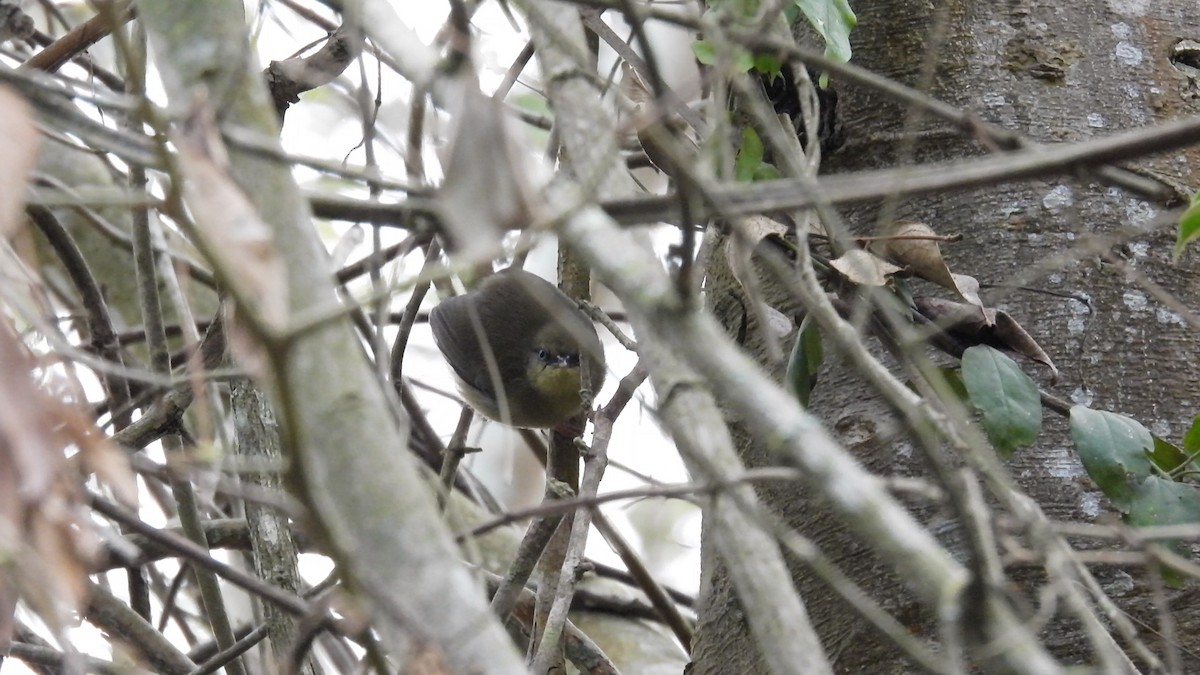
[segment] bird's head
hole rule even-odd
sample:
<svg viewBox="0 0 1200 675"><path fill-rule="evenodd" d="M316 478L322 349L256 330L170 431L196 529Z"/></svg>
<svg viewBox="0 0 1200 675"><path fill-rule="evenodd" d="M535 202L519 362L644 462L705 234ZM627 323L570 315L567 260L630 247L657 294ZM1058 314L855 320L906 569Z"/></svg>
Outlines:
<svg viewBox="0 0 1200 675"><path fill-rule="evenodd" d="M583 384L580 350L578 343L565 329L555 323L545 327L536 334L527 357L527 381L545 399L554 402L556 408L569 410L568 415L578 412L582 406L580 391Z"/></svg>

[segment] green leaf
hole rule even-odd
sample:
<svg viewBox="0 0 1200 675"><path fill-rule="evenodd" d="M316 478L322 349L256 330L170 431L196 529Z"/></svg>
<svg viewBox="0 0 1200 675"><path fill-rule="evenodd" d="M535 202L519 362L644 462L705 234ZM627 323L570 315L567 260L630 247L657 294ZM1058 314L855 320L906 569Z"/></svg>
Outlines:
<svg viewBox="0 0 1200 675"><path fill-rule="evenodd" d="M1171 473L1188 462L1188 455L1178 446L1155 435L1152 435L1153 443L1153 449L1149 451L1150 461L1164 473Z"/></svg>
<svg viewBox="0 0 1200 675"><path fill-rule="evenodd" d="M823 348L819 331L807 315L801 323L789 360L786 373L787 382L802 406L808 407L812 391L816 385L818 372L823 361Z"/></svg>
<svg viewBox="0 0 1200 675"><path fill-rule="evenodd" d="M706 40L692 41L692 51L699 63L709 66L715 66L719 62L715 44ZM746 72L755 66L754 56L747 50L736 46L733 50L733 67L739 72Z"/></svg>
<svg viewBox="0 0 1200 675"><path fill-rule="evenodd" d="M1163 525L1200 524L1200 490L1192 485L1152 476L1146 479L1133 493L1129 512L1125 519L1129 525L1137 527ZM1184 581L1183 576L1174 570L1164 569L1164 578L1168 584L1177 587ZM1179 542L1171 540L1160 542L1186 557L1188 553Z"/></svg>
<svg viewBox="0 0 1200 675"><path fill-rule="evenodd" d="M1191 484L1173 481L1156 476L1151 476L1141 483L1134 492L1131 509L1125 519L1128 524L1140 527L1162 525L1200 524L1200 490Z"/></svg>
<svg viewBox="0 0 1200 675"><path fill-rule="evenodd" d="M851 47L849 41L850 30L857 24L857 19L846 0L795 0L796 5L816 31L826 42L825 55L843 62L849 61L851 55Z"/></svg>
<svg viewBox="0 0 1200 675"><path fill-rule="evenodd" d="M800 8L794 3L789 3L784 6L783 11L784 15L789 27L794 26L800 17Z"/></svg>
<svg viewBox="0 0 1200 675"><path fill-rule="evenodd" d="M1200 191L1193 197L1191 206L1184 212L1179 221L1177 239L1173 254L1173 261L1178 261L1188 245L1200 237Z"/></svg>
<svg viewBox="0 0 1200 675"><path fill-rule="evenodd" d="M742 140L734 166L735 179L740 182L750 182L770 180L781 178L778 169L771 164L763 161L764 149L761 139L752 127L744 127L742 133Z"/></svg>
<svg viewBox="0 0 1200 675"><path fill-rule="evenodd" d="M1105 411L1095 411L1080 405L1072 406L1070 414L1071 434L1085 469L1090 477L1121 511L1128 512L1132 503L1135 487L1143 480L1153 475L1153 469L1147 453L1153 451L1154 441L1148 430L1137 421L1125 416Z"/></svg>
<svg viewBox="0 0 1200 675"><path fill-rule="evenodd" d="M698 62L707 66L712 66L716 64L716 53L714 44L706 40L696 40L691 43L692 50Z"/></svg>
<svg viewBox="0 0 1200 675"><path fill-rule="evenodd" d="M1193 421L1192 426L1183 438L1183 451L1190 456L1200 452L1200 414Z"/></svg>
<svg viewBox="0 0 1200 675"><path fill-rule="evenodd" d="M735 179L740 182L751 182L754 178L755 172L762 163L764 152L763 143L755 130L748 126L743 128L741 142L734 168Z"/></svg>
<svg viewBox="0 0 1200 675"><path fill-rule="evenodd" d="M762 162L754 171L752 181L756 182L781 179L781 175L777 168L772 163Z"/></svg>
<svg viewBox="0 0 1200 675"><path fill-rule="evenodd" d="M513 96L507 99L517 107L525 111L536 114L548 116L552 116L553 113L545 96L539 93L529 92Z"/></svg>
<svg viewBox="0 0 1200 675"><path fill-rule="evenodd" d="M1031 444L1040 432L1042 421L1042 409L1038 388L1032 379L1022 371L1014 361L999 351L990 347L979 345L967 349L962 358L962 371L964 383L973 405L982 413L984 428L997 451L1004 458L1019 448Z"/></svg>
<svg viewBox="0 0 1200 675"><path fill-rule="evenodd" d="M770 54L760 53L753 56L754 69L759 72L770 76L770 81L774 82L775 78L781 75L782 63L775 55Z"/></svg>

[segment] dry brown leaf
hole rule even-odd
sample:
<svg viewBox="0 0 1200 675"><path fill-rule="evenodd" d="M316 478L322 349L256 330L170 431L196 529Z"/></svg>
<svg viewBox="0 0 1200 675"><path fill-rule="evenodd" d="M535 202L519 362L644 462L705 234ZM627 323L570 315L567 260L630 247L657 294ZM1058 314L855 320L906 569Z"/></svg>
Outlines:
<svg viewBox="0 0 1200 675"><path fill-rule="evenodd" d="M9 449L6 443L0 442L0 559L11 560L16 557L22 538L19 526L22 520L22 509L18 494L20 479L14 464L8 462ZM0 650L8 645L12 636L14 614L18 599L18 590L20 583L9 566L0 567Z"/></svg>
<svg viewBox="0 0 1200 675"><path fill-rule="evenodd" d="M79 470L86 474L94 474L99 481L110 489L119 503L136 512L138 501L138 492L136 478L130 465L129 455L111 440L103 435L82 411L48 397L43 397L45 406L61 428L64 441L74 444L79 450L71 459L69 463L78 463L71 470Z"/></svg>
<svg viewBox="0 0 1200 675"><path fill-rule="evenodd" d="M928 224L913 222L897 222L889 228L887 235L892 238L885 240L882 250L884 256L900 266L909 268L913 274L929 281L953 290L955 285L952 275L942 256L937 241L931 238L938 236Z"/></svg>
<svg viewBox="0 0 1200 675"><path fill-rule="evenodd" d="M985 308L981 311L979 307L937 298L914 298L914 305L919 313L941 328L954 339L968 347L982 344L1017 353L1050 369L1052 381L1057 381L1058 371L1052 360L1031 335L1010 315L1003 311ZM953 356L962 356L960 351Z"/></svg>
<svg viewBox="0 0 1200 675"><path fill-rule="evenodd" d="M991 310L991 317L996 339L1013 351L1047 367L1051 370L1051 381L1056 382L1058 378L1058 370L1048 355L1024 328L1017 321L1004 311L998 310Z"/></svg>
<svg viewBox="0 0 1200 675"><path fill-rule="evenodd" d="M36 128L32 111L27 102L12 89L0 85L0 137L3 141L3 160L0 164L0 236L9 236L15 232L23 221L22 215L28 178L36 163L40 138Z"/></svg>
<svg viewBox="0 0 1200 675"><path fill-rule="evenodd" d="M80 457L86 470L95 474L98 480L109 488L118 502L130 510L136 511L138 504L138 494L136 478L131 468L128 455L108 439L92 430L81 434L73 434L80 449Z"/></svg>
<svg viewBox="0 0 1200 675"><path fill-rule="evenodd" d="M18 498L24 503L35 502L49 493L64 460L60 450L64 444L64 439L56 430L58 426L47 413L42 394L38 391L30 377L32 364L6 316L0 323L0 439L3 443L1 465L15 472Z"/></svg>
<svg viewBox="0 0 1200 675"><path fill-rule="evenodd" d="M524 226L532 220L539 198L532 181L530 161L523 148L510 113L503 103L482 93L473 78L462 78L459 102L449 107L454 113L454 129L444 155L444 181L437 194L438 207L455 253L469 260L484 260L494 257L506 231Z"/></svg>
<svg viewBox="0 0 1200 675"><path fill-rule="evenodd" d="M787 225L763 216L751 216L734 221L734 230L731 236L727 238L725 246L725 256L733 275L745 292L755 317L761 326L771 330L764 334L765 339L764 344L768 357L774 360L782 359L783 353L776 340L776 328L770 315L766 310L771 307L763 301L759 284L751 263L753 252L759 243L768 236L781 236L787 233Z"/></svg>
<svg viewBox="0 0 1200 675"><path fill-rule="evenodd" d="M978 307L983 307L982 301L978 295L980 284L974 277L962 274L952 274L951 276L954 283L953 289L965 300L969 303Z"/></svg>
<svg viewBox="0 0 1200 675"><path fill-rule="evenodd" d="M621 61L622 78L619 85L619 90L635 107L642 106L652 102L654 97L644 80L627 61Z"/></svg>
<svg viewBox="0 0 1200 675"><path fill-rule="evenodd" d="M180 170L184 177L184 199L196 225L197 244L214 265L238 302L238 307L228 305L227 335L230 347L239 363L258 378L264 376L270 360L259 333L250 326L263 326L277 334L286 330L288 318L288 290L286 270L282 260L277 254L272 230L259 216L251 201L227 171L228 161L210 106L199 100L179 132L172 136L178 152ZM244 315L252 311L252 318Z"/></svg>
<svg viewBox="0 0 1200 675"><path fill-rule="evenodd" d="M782 223L763 216L752 216L738 219L734 223L735 230L732 235L726 239L725 251L726 259L736 279L743 288L748 288L747 284L754 282L749 277L751 258L754 250L761 241L770 235L783 236L787 231L787 227Z"/></svg>
<svg viewBox="0 0 1200 675"><path fill-rule="evenodd" d="M96 537L91 529L82 530L78 528L82 519L77 517L72 503L79 500L75 489L63 483L59 485L53 496L43 500L27 513L26 542L33 545L21 556L23 572L22 597L51 626L64 627L75 624L74 615L87 601L88 575L95 552L100 548L95 543Z"/></svg>
<svg viewBox="0 0 1200 675"><path fill-rule="evenodd" d="M261 218L245 193L229 174L227 157L210 106L199 100L173 140L178 149L179 165L184 178L184 198L196 224L197 236L202 239L204 253L219 265L223 281L235 287L238 300L253 303L251 309L259 321L280 331L285 329L288 316L288 291L285 266L277 254L272 230Z"/></svg>
<svg viewBox="0 0 1200 675"><path fill-rule="evenodd" d="M64 448L70 440L70 414L66 407L39 389L33 378L34 365L7 317L0 315L0 559L11 563L0 566L0 644L8 641L13 609L19 595L55 631L65 627L83 604L88 568L98 548L91 523L81 515L81 487L75 472L68 470Z"/></svg>
<svg viewBox="0 0 1200 675"><path fill-rule="evenodd" d="M953 290L961 297L970 304L980 308L982 317L988 326L994 325L994 321L991 315L984 311L985 307L978 293L980 286L979 282L972 276L960 274L952 274L951 276L954 282Z"/></svg>
<svg viewBox="0 0 1200 675"><path fill-rule="evenodd" d="M766 325L769 329L774 337L781 340L791 334L797 328L794 320L768 304L762 303L762 313L766 320Z"/></svg>
<svg viewBox="0 0 1200 675"><path fill-rule="evenodd" d="M231 354L236 362L254 379L260 382L266 382L271 372L271 355L266 345L246 323L236 306L231 303L223 303L221 307L222 319L225 324L226 340ZM199 376L194 371L193 377Z"/></svg>
<svg viewBox="0 0 1200 675"><path fill-rule="evenodd" d="M885 286L888 282L888 276L900 272L902 268L888 262L862 249L853 249L829 263L850 281L860 285L873 286Z"/></svg>
<svg viewBox="0 0 1200 675"><path fill-rule="evenodd" d="M964 337L970 338L972 344L981 344L987 325L977 308L961 303L940 298L924 297L913 297L913 305L919 313L930 321L946 330L951 331Z"/></svg>
<svg viewBox="0 0 1200 675"><path fill-rule="evenodd" d="M736 225L740 233L753 247L767 237L772 235L782 237L787 233L788 227L783 223L764 216L756 215L738 219Z"/></svg>
<svg viewBox="0 0 1200 675"><path fill-rule="evenodd" d="M984 305L978 294L980 286L976 279L968 275L953 273L943 259L937 239L939 235L926 223L900 221L892 225L881 249L887 258L911 271L914 275L953 291L969 303L982 309ZM991 322L985 314L981 314L990 326Z"/></svg>

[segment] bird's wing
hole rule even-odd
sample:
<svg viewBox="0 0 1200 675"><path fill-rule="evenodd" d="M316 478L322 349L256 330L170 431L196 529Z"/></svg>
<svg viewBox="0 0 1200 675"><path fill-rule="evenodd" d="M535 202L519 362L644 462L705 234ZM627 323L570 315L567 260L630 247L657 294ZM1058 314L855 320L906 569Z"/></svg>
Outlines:
<svg viewBox="0 0 1200 675"><path fill-rule="evenodd" d="M494 399L494 387L488 374L486 368L471 368L468 364L482 364L484 359L478 339L471 328L472 324L469 314L470 299L465 296L460 296L442 301L430 312L429 321L436 344L446 357L447 361L461 382Z"/></svg>

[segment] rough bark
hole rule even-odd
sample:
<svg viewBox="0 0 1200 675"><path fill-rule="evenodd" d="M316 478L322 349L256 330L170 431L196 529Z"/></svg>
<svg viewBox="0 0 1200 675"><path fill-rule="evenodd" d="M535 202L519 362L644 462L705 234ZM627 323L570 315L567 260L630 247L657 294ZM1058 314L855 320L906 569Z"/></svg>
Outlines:
<svg viewBox="0 0 1200 675"><path fill-rule="evenodd" d="M896 216L928 222L942 233L963 232L964 243L943 247L952 267L994 284L1019 282L1063 293L1083 293L1092 300L1093 313L1081 302L1030 293L992 291L988 300L1018 318L1059 364L1063 376L1055 386L1030 367L1042 386L1065 398L1134 416L1157 434L1178 440L1198 410L1195 330L1135 280L1143 274L1189 308L1198 305L1195 253L1173 266L1169 260L1174 231L1162 208L1093 182L1065 176L1060 179L898 201ZM854 3L860 22L853 36L856 63L915 87L934 40L929 34L943 21L946 28L933 73L931 94L1042 143L1076 140L1199 113L1196 82L1168 60L1173 44L1200 33L1200 21L1192 2L1126 3L925 3L897 0ZM823 374L813 404L830 426L870 469L886 475L929 474L886 410L853 375L836 366ZM1084 473L1065 432L1065 421L1050 416L1039 443L1008 460L1009 471L1052 518L1090 522L1116 514ZM929 620L860 541L846 535L838 522L797 488L764 486L759 494L893 611L903 624L917 628ZM840 672L908 672L913 666L797 565L795 578L828 652ZM708 589L697 632L693 673L762 672L760 657L749 640L727 577L706 546L704 578ZM837 172L896 165L896 140L908 112L876 92L843 87L839 92L849 143L825 168ZM1143 573L1109 568L1094 570L1115 601L1148 627L1158 623ZM916 143L916 163L984 153L978 144L951 131L923 135ZM1057 620L1043 630L1044 641L1066 663L1089 663L1088 643L1073 623ZM1200 150L1190 149L1140 164L1194 187L1199 180ZM1171 602L1184 648L1196 653L1200 615L1184 590ZM743 320L742 306L728 278L710 295L713 306L732 328ZM843 212L856 232L872 233L880 214L877 205ZM744 460L750 467L768 463L763 450L743 444ZM931 526L951 542L954 524L934 518ZM1029 593L1036 592L1037 575L1017 574ZM1163 647L1148 629L1142 637L1161 655ZM1184 652L1184 670L1200 669L1200 662ZM750 322L748 348L756 348L756 327ZM1064 252L1074 257L1065 263L1051 260ZM917 128L937 128L940 124L924 120ZM1114 253L1117 264L1100 259Z"/></svg>

